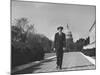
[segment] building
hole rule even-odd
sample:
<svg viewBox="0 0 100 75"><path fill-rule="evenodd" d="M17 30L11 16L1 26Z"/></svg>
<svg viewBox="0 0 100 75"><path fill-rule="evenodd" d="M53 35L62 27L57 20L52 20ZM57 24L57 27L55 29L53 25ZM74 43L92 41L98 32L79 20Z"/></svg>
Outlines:
<svg viewBox="0 0 100 75"><path fill-rule="evenodd" d="M84 52L83 50L83 52L87 55L91 56L95 56L96 50L96 21L94 21L94 22L90 29L89 30L89 41L90 41L88 45L83 47Z"/></svg>
<svg viewBox="0 0 100 75"><path fill-rule="evenodd" d="M96 23L95 21L89 30L89 38L90 40L89 45L82 47L85 49L95 48L96 40Z"/></svg>
<svg viewBox="0 0 100 75"><path fill-rule="evenodd" d="M96 22L94 22L94 23L90 29L89 32L91 33L89 34L90 40L90 44L94 44L95 46L96 40L96 34L95 36L96 32Z"/></svg>
<svg viewBox="0 0 100 75"><path fill-rule="evenodd" d="M65 32L66 36L66 51L73 51L73 39L72 34L69 28L69 25L67 24Z"/></svg>

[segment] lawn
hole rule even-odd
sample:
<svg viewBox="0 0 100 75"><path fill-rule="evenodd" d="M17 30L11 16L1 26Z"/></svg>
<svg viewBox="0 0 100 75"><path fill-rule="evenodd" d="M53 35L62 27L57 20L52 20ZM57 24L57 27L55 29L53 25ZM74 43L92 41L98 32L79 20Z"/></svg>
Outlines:
<svg viewBox="0 0 100 75"><path fill-rule="evenodd" d="M45 53L45 58L52 57L50 56L55 56L57 54L53 53Z"/></svg>

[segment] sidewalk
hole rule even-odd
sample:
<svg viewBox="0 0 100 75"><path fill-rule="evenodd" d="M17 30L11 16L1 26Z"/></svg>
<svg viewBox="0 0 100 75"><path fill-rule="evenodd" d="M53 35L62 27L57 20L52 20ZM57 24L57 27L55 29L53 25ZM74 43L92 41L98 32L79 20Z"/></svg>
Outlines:
<svg viewBox="0 0 100 75"><path fill-rule="evenodd" d="M95 63L95 59L91 58L92 57L87 56L80 52L71 52L69 53L64 53L63 63L62 68L63 66L63 70L61 71L65 71L78 70L95 69L96 68ZM50 57L49 57L41 61L32 62L27 64L22 65L15 68L12 72L13 73L17 73L15 72L22 73L33 73L48 72L52 72L57 71L55 67L56 67L56 56L52 56ZM51 60L52 59L52 61L48 61Z"/></svg>
<svg viewBox="0 0 100 75"><path fill-rule="evenodd" d="M96 63L95 59L94 59L91 57L87 56L82 53L81 53L86 59L94 65L96 65Z"/></svg>
<svg viewBox="0 0 100 75"><path fill-rule="evenodd" d="M45 58L44 60L32 62L30 63L18 66L14 69L13 69L11 73L16 73L14 72L20 71L24 69L28 68L32 66L35 66L41 63L45 62L54 58L56 58L56 56L52 56L52 57Z"/></svg>

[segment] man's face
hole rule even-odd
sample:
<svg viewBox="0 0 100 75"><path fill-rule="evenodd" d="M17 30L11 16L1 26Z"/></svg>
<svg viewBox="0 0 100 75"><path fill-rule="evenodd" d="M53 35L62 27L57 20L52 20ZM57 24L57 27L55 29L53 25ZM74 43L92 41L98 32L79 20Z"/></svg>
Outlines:
<svg viewBox="0 0 100 75"><path fill-rule="evenodd" d="M58 32L62 32L62 30L63 29L59 28Z"/></svg>

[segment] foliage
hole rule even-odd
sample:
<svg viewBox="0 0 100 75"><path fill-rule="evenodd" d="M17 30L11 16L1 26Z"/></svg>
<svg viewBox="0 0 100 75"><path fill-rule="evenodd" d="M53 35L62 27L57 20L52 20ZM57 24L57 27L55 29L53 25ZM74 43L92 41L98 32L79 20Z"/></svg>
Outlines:
<svg viewBox="0 0 100 75"><path fill-rule="evenodd" d="M11 37L12 41L11 41L12 43L11 44L12 50L11 48L12 62L12 67L13 67L27 63L34 61L36 61L43 60L44 58L44 53L46 52L50 52L51 41L45 36L40 34L35 33L35 31L34 24L29 24L28 19L26 18L21 18L19 19L15 19L17 20L13 23L16 23L11 26Z"/></svg>
<svg viewBox="0 0 100 75"><path fill-rule="evenodd" d="M92 48L90 49L82 49L82 53L83 53L88 56L96 56L96 48Z"/></svg>
<svg viewBox="0 0 100 75"><path fill-rule="evenodd" d="M85 39L81 38L75 42L74 47L75 45L75 50L80 51L84 48L82 47L89 44L89 37Z"/></svg>

